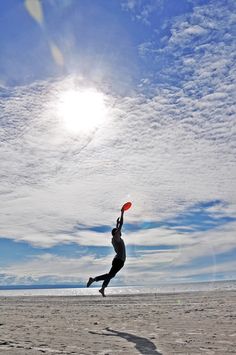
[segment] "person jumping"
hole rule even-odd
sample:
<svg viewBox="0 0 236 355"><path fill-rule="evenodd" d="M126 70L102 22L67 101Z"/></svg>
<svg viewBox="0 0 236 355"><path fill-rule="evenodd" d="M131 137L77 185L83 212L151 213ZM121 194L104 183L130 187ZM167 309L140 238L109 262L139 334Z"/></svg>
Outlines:
<svg viewBox="0 0 236 355"><path fill-rule="evenodd" d="M105 289L108 285L110 281L121 269L124 265L126 258L126 252L124 240L121 237L121 231L123 223L124 205L121 210L121 217L117 219L116 228L113 228L111 232L112 236L112 240L111 241L113 246L116 253L116 254L112 262L112 266L109 272L105 274L97 276L94 278L90 277L87 283L87 287L88 287L94 282L103 281L102 288L98 291L103 295L101 296L105 297Z"/></svg>

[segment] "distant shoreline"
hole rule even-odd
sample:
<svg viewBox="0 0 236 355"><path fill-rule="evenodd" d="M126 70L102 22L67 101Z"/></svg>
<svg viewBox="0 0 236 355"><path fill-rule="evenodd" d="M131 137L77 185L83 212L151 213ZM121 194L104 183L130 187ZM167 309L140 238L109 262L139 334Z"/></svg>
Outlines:
<svg viewBox="0 0 236 355"><path fill-rule="evenodd" d="M0 285L0 290L18 290L51 289L64 289L81 288L85 288L85 284L37 284L23 285L19 284L21 285ZM149 287L151 286L136 285L114 286L112 287L115 288L154 288L177 287L195 285L205 285L207 284L211 285L215 284L232 283L236 283L236 280L219 280L215 281L198 281L192 282L178 283L158 284L155 286Z"/></svg>
<svg viewBox="0 0 236 355"><path fill-rule="evenodd" d="M154 294L176 294L180 293L222 291L236 291L236 281L231 280L229 281L202 282L175 284L163 284L150 287L146 286L112 286L107 288L107 295L112 296L121 295L119 296L129 295ZM14 285L0 286L0 297L18 297L25 296L29 297L46 296L52 297L53 296L70 296L97 296L99 287L93 287L87 288L86 285L67 284L53 285L49 284L47 285Z"/></svg>

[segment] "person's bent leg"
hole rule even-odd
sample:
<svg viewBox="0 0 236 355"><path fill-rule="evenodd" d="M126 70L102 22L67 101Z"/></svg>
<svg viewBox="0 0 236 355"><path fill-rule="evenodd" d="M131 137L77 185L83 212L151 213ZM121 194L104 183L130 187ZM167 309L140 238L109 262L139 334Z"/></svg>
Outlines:
<svg viewBox="0 0 236 355"><path fill-rule="evenodd" d="M105 274L97 276L93 279L91 278L90 277L89 282L90 284L95 281L100 281L104 280L102 287L99 291L102 295L104 297L105 297L105 293L104 291L105 289L108 285L110 281L124 265L124 263L122 260L114 258L112 264L112 266L109 272ZM91 282L90 280L91 279Z"/></svg>
<svg viewBox="0 0 236 355"><path fill-rule="evenodd" d="M104 290L107 287L110 281L124 265L124 262L122 260L114 258L112 264L112 266L109 272L104 280L102 287Z"/></svg>
<svg viewBox="0 0 236 355"><path fill-rule="evenodd" d="M90 277L87 283L87 287L89 287L92 283L96 281L97 283L97 281L101 281L106 279L109 278L109 274L108 273L106 274L100 275L94 278Z"/></svg>
<svg viewBox="0 0 236 355"><path fill-rule="evenodd" d="M94 280L94 281L98 282L96 281L100 281L104 280L109 277L109 273L105 273L107 274L103 274L95 277Z"/></svg>

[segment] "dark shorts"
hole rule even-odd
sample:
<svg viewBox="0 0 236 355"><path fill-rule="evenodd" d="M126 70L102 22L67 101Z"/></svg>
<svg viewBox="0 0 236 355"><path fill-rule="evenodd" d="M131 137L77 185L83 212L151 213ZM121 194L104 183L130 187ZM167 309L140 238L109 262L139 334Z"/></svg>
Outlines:
<svg viewBox="0 0 236 355"><path fill-rule="evenodd" d="M114 273L116 274L124 265L124 261L120 259L116 258L114 258L112 262L112 267L109 273L109 274L112 273L112 274Z"/></svg>

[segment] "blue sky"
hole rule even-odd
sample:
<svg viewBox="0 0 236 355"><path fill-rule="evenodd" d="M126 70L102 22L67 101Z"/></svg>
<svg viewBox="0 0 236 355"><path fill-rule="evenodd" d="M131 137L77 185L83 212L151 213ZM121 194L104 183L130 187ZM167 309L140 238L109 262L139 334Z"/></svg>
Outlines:
<svg viewBox="0 0 236 355"><path fill-rule="evenodd" d="M11 0L0 3L0 143L1 178L0 269L0 285L60 283L85 284L88 277L109 269L114 253L110 241L110 234L123 203L131 199L133 206L125 215L124 234L128 255L125 267L113 281L112 285L155 285L166 282L236 279L236 250L235 137L236 69L235 60L236 6L234 1L162 0L81 1L71 0Z"/></svg>

